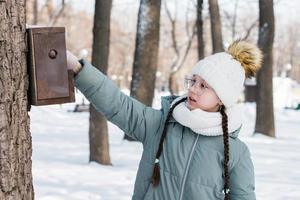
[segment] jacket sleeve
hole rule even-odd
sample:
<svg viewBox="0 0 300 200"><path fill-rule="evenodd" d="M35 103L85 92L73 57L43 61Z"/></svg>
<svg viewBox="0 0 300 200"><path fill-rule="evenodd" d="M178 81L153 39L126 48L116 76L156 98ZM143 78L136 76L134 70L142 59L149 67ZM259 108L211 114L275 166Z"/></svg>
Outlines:
<svg viewBox="0 0 300 200"><path fill-rule="evenodd" d="M147 106L120 91L120 89L104 74L99 70L93 66L87 61L83 59L83 67L79 73L74 77L75 85L94 106L96 110L102 114L107 119L116 125L127 134L134 139L143 143L144 144L155 132L159 127L162 116L162 110L157 110Z"/></svg>
<svg viewBox="0 0 300 200"><path fill-rule="evenodd" d="M230 191L229 192L229 199L232 200L254 200L256 199L255 190L255 181L254 168L253 163L251 159L251 155L249 150L247 146L245 145L246 148L242 154L239 160L233 168L230 173L229 186Z"/></svg>

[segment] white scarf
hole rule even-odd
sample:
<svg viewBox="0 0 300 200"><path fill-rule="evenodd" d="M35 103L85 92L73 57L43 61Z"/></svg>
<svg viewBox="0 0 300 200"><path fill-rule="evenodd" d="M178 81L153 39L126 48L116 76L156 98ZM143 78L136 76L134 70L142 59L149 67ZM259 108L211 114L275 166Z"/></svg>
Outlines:
<svg viewBox="0 0 300 200"><path fill-rule="evenodd" d="M187 101L182 102L175 107L172 114L175 120L184 126L188 127L194 131L195 133L207 136L214 136L223 135L222 126L222 117L220 112L208 112L203 110L199 108L191 110L187 106ZM226 109L225 111L228 117L228 132L230 133L238 129L242 124L241 118L240 111L238 104L231 107ZM175 99L172 103L171 106L176 102L183 98L187 97L187 93Z"/></svg>

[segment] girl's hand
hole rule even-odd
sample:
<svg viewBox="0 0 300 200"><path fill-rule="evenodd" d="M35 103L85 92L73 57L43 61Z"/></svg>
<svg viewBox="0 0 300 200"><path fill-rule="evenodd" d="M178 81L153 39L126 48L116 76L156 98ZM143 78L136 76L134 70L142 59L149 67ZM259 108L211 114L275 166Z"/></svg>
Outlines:
<svg viewBox="0 0 300 200"><path fill-rule="evenodd" d="M66 53L67 57L67 68L71 70L76 74L78 74L82 67L82 66L78 60L78 58L73 54L69 51L67 49Z"/></svg>

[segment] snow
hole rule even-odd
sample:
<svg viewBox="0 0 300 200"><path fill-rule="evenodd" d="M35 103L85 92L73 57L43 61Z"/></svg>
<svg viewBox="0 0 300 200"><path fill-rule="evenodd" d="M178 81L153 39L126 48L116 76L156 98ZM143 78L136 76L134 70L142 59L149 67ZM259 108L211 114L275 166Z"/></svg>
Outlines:
<svg viewBox="0 0 300 200"><path fill-rule="evenodd" d="M261 134L256 134L252 137L251 134L254 129L255 109L255 104L246 103L244 107L244 113L243 120L245 121L240 138L243 141L249 146L254 164L255 172L257 199L269 199L280 200L284 199L295 200L300 198L300 150L300 111L290 110L276 109L275 116L276 138L270 138Z"/></svg>
<svg viewBox="0 0 300 200"><path fill-rule="evenodd" d="M138 164L142 151L142 145L136 142L123 141L123 132L116 126L109 122L109 132L110 154L113 166L102 166L95 163L89 163L88 127L89 113L73 113L74 103L37 107L33 106L30 113L33 150L33 180L36 199L43 200L118 200L126 200L131 199ZM245 103L243 107L243 117L244 125L239 136L248 146L252 155L255 169L256 191L257 199L272 200L296 200L300 198L300 111L280 108L275 109L276 131L277 138L270 138L260 134L252 135L255 120L255 103ZM156 93L153 107L160 108L160 96L168 95L168 93ZM76 93L77 103L81 103L83 98L80 93ZM129 94L129 90L123 90L124 93Z"/></svg>
<svg viewBox="0 0 300 200"><path fill-rule="evenodd" d="M286 107L296 107L296 104L300 102L300 97L297 93L300 89L300 85L295 81L289 78L283 77L274 77L273 80L274 100L274 107L279 108Z"/></svg>

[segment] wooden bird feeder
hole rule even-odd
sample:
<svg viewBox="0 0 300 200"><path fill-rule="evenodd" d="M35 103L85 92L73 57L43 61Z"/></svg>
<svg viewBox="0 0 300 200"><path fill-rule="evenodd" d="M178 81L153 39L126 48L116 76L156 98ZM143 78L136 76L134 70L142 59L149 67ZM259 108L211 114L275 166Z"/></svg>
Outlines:
<svg viewBox="0 0 300 200"><path fill-rule="evenodd" d="M27 28L28 42L29 51L28 56L29 90L29 96L30 105L35 105L37 106L42 105L59 104L73 102L75 101L73 71L67 69L66 51L65 32L65 27L36 27L34 28Z"/></svg>

